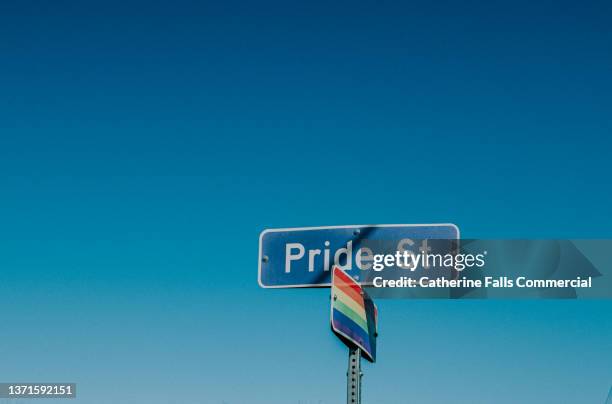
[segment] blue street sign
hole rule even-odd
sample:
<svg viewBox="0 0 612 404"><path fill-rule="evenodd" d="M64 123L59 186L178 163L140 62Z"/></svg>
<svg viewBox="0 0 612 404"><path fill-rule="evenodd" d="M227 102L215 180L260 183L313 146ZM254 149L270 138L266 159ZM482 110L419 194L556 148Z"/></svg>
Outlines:
<svg viewBox="0 0 612 404"><path fill-rule="evenodd" d="M373 241L392 241L398 245L398 249L411 244L412 240L446 239L459 239L459 230L455 224L407 224L403 225L363 225L276 229L267 229L261 233L259 243L259 256L258 279L259 285L264 288L321 287L331 286L331 269L334 264L357 280L366 278L365 274L372 266L372 252L367 243Z"/></svg>

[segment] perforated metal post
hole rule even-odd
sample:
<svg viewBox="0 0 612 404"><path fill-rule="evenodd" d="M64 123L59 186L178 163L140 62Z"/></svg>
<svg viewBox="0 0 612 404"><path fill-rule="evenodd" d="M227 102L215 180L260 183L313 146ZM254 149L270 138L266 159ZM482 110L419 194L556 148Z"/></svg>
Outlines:
<svg viewBox="0 0 612 404"><path fill-rule="evenodd" d="M347 375L347 404L361 404L361 380L362 376L361 367L361 349L357 348L349 348L349 359Z"/></svg>

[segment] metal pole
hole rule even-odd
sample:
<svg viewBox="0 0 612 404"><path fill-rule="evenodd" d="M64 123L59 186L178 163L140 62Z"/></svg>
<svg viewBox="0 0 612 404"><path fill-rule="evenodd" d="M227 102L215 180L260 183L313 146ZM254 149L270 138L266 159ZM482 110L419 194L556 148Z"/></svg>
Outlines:
<svg viewBox="0 0 612 404"><path fill-rule="evenodd" d="M349 359L347 375L347 404L361 404L361 379L362 375L361 368L361 348L349 348Z"/></svg>

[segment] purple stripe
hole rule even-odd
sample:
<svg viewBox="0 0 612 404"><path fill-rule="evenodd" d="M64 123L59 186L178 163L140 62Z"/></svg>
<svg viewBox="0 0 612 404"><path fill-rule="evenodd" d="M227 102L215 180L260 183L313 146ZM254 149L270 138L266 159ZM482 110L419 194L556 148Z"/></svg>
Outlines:
<svg viewBox="0 0 612 404"><path fill-rule="evenodd" d="M368 354L371 354L371 350L369 342L369 336L365 333L363 329L353 321L338 310L334 309L333 312L333 322L334 328L349 337L350 339L359 344L365 349L367 350Z"/></svg>

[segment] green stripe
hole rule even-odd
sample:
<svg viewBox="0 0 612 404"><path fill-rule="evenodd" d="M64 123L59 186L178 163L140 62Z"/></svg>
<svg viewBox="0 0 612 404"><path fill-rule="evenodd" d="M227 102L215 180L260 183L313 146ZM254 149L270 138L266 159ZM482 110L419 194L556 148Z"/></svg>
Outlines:
<svg viewBox="0 0 612 404"><path fill-rule="evenodd" d="M334 303L335 308L341 312L352 320L364 330L368 333L368 328L365 319L358 314L342 302L340 300L336 300Z"/></svg>

